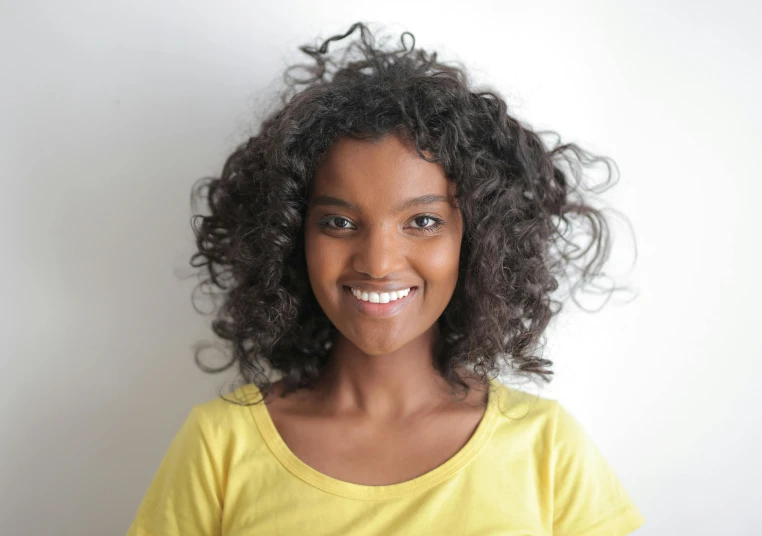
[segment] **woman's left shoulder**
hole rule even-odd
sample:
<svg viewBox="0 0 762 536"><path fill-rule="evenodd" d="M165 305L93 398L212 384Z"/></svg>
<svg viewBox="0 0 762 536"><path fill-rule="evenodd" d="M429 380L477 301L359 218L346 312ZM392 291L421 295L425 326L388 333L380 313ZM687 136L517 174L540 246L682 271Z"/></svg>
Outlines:
<svg viewBox="0 0 762 536"><path fill-rule="evenodd" d="M553 500L553 533L594 535L625 535L644 524L644 519L606 458L576 418L559 401L504 385L495 382L498 403L504 422L499 428L505 443L510 444L511 450L532 453L532 458L544 472Z"/></svg>
<svg viewBox="0 0 762 536"><path fill-rule="evenodd" d="M564 410L560 403L556 400L529 389L522 389L510 386L494 378L491 382L490 396L494 397L494 402L497 412L505 419L513 421L530 421L535 425L553 425L560 413Z"/></svg>

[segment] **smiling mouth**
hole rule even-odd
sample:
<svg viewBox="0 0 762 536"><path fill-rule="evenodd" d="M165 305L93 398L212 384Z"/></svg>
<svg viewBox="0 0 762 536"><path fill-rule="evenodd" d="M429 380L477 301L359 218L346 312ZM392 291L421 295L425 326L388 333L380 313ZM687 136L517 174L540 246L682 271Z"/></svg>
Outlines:
<svg viewBox="0 0 762 536"><path fill-rule="evenodd" d="M414 286L409 288L408 292L401 296L395 292L396 299L392 299L391 293L367 293L366 299L374 301L366 301L362 299L362 295L358 298L352 288L343 286L344 294L352 307L357 311L367 316L378 317L389 317L395 315L404 309L417 295L418 287ZM389 300L385 303L381 303L381 300ZM378 299L378 303L374 300Z"/></svg>

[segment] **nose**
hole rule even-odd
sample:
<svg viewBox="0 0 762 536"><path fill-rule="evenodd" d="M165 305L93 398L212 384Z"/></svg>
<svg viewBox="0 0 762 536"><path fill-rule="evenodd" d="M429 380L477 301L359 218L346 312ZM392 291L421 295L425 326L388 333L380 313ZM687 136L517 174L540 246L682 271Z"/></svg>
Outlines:
<svg viewBox="0 0 762 536"><path fill-rule="evenodd" d="M405 239L393 225L387 226L378 225L365 228L365 232L356 242L352 263L354 269L371 277L381 279L403 271L406 265L406 249Z"/></svg>

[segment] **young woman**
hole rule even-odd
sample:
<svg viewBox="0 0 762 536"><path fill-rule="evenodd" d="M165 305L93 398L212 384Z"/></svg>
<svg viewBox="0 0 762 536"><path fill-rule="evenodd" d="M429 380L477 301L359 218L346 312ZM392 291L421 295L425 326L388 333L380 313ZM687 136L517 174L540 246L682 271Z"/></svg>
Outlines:
<svg viewBox="0 0 762 536"><path fill-rule="evenodd" d="M317 48L301 47L316 63L289 69L282 107L265 120L259 133L229 156L220 177L203 182L210 215L200 217L193 265L208 270L204 283L223 290L224 301L212 328L231 348L244 382L225 396L195 406L168 449L128 532L130 536L257 535L625 535L644 522L609 465L573 417L556 402L506 386L497 376L549 379L551 362L538 355L545 327L560 308L550 295L575 268L581 275L575 288L594 279L608 253L606 220L583 197L581 166L602 161L571 143L547 148L540 136L508 114L505 103L494 91L473 92L463 70L437 61L435 55L405 45L391 51L377 45L366 25L359 23ZM569 237L587 222L593 229L587 262ZM349 45L339 62L328 54L329 44L360 30L360 40ZM299 67L312 75L298 80L290 74Z"/></svg>

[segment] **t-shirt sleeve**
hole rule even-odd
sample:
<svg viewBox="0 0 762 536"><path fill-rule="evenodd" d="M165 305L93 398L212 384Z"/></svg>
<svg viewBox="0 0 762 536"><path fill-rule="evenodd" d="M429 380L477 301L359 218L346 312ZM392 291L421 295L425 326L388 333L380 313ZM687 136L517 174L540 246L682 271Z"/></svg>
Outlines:
<svg viewBox="0 0 762 536"><path fill-rule="evenodd" d="M630 533L643 524L644 519L628 495L607 461L578 422L565 408L558 403L553 444L553 479L554 485L553 534L557 536L622 536Z"/></svg>
<svg viewBox="0 0 762 536"><path fill-rule="evenodd" d="M194 407L171 442L128 530L127 536L216 536L221 534L221 522L223 498L222 471L208 438L202 411Z"/></svg>

